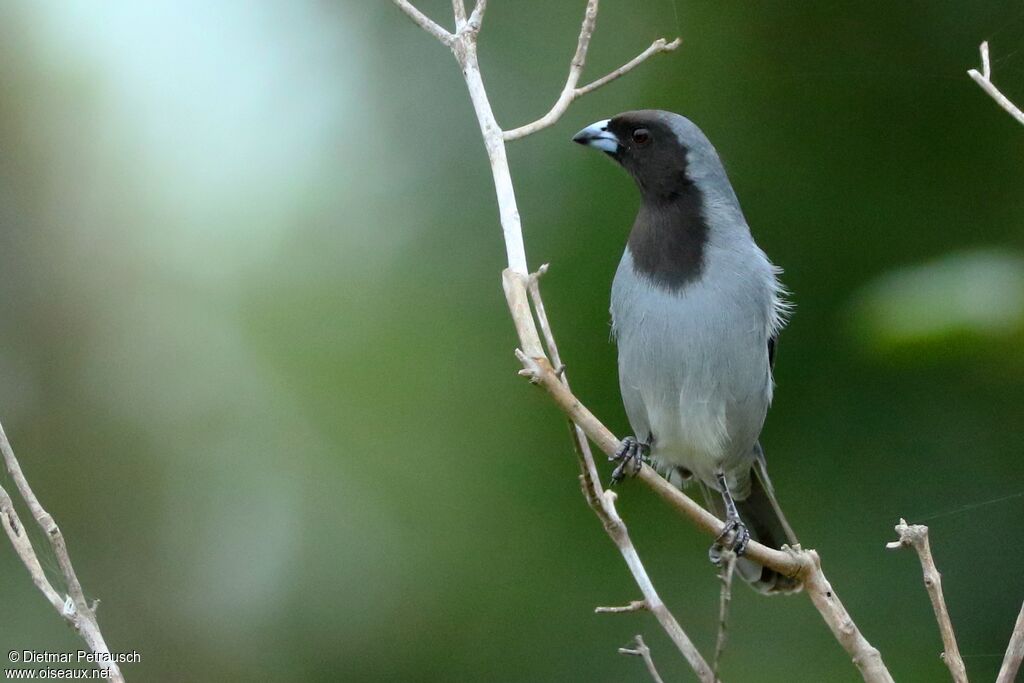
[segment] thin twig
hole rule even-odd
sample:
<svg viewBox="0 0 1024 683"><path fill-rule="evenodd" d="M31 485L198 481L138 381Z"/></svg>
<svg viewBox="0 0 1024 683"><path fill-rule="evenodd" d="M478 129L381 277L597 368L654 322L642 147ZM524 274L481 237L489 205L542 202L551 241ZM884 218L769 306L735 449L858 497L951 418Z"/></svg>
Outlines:
<svg viewBox="0 0 1024 683"><path fill-rule="evenodd" d="M1014 683L1019 669L1024 658L1024 604L1020 610L999 672L996 683Z"/></svg>
<svg viewBox="0 0 1024 683"><path fill-rule="evenodd" d="M582 87L577 87L585 65L588 48L595 29L598 10L598 0L588 0L578 39L576 50L570 64L569 72L564 86L551 110L538 120L503 133L504 141L512 141L539 131L552 125L558 121L575 99L587 94L624 75L655 54L675 50L681 43L679 37L668 43L663 37L655 41L645 50L636 57L612 72Z"/></svg>
<svg viewBox="0 0 1024 683"><path fill-rule="evenodd" d="M580 468L581 484L585 498L590 506L598 515L608 529L609 519L602 503L603 491L589 442L583 430L570 418L568 422ZM528 292L538 324L544 339L544 344L552 361L560 370L556 374L566 389L570 389L568 377L565 366L561 361L560 355L539 289L540 278L546 274L549 268L549 264L543 264L537 271L529 276L527 282Z"/></svg>
<svg viewBox="0 0 1024 683"><path fill-rule="evenodd" d="M27 480L4 431L0 425L0 451L7 471L37 524L43 531L54 553L68 588L69 595L65 601L61 599L46 577L7 492L0 487L0 521L20 558L28 570L34 583L58 612L83 639L91 651L103 659L96 666L109 670L111 680L124 681L119 667L110 657L110 651L99 628L93 606L87 602L82 587L72 564L63 535L53 518L42 506Z"/></svg>
<svg viewBox="0 0 1024 683"><path fill-rule="evenodd" d="M733 551L726 549L721 552L722 565L720 575L721 586L720 595L720 605L717 638L712 667L714 676L717 680L722 655L724 652L727 640L727 632L729 608L731 600L731 590L736 559L736 555Z"/></svg>
<svg viewBox="0 0 1024 683"><path fill-rule="evenodd" d="M626 527L615 507L616 494L611 491L605 491L602 497L602 507L606 516L605 529L618 548L642 594L648 609L654 616L681 653L702 683L714 683L715 679L706 661L659 596L630 538Z"/></svg>
<svg viewBox="0 0 1024 683"><path fill-rule="evenodd" d="M58 593L53 587L41 566L35 551L10 497L6 490L0 487L0 521L17 554L30 573L32 581L59 614L63 615L64 602Z"/></svg>
<svg viewBox="0 0 1024 683"><path fill-rule="evenodd" d="M486 11L487 5L487 0L476 0L476 3L467 23L468 28L473 31L478 32L482 25L483 17Z"/></svg>
<svg viewBox="0 0 1024 683"><path fill-rule="evenodd" d="M443 44L450 47L456 37L443 28L406 0L393 0L394 4L400 9L422 29L433 36Z"/></svg>
<svg viewBox="0 0 1024 683"><path fill-rule="evenodd" d="M578 89L575 96L582 97L630 72L653 55L664 52L670 52L676 50L681 44L681 38L676 38L670 42L663 38L658 38L648 48L628 62L602 77Z"/></svg>
<svg viewBox="0 0 1024 683"><path fill-rule="evenodd" d="M635 648L619 648L619 654L634 656L638 656L642 658L649 673L652 679L656 683L663 683L663 679L659 675L652 658L649 647L645 643L641 635L634 636Z"/></svg>
<svg viewBox="0 0 1024 683"><path fill-rule="evenodd" d="M629 613L647 610L647 604L645 600L635 600L624 606L600 606L595 608L595 613L602 614L616 614Z"/></svg>
<svg viewBox="0 0 1024 683"><path fill-rule="evenodd" d="M930 598L943 643L944 649L941 657L948 667L955 683L967 683L968 679L963 661L958 648L950 616L945 602L941 584L941 576L934 562L928 536L928 527L923 525L908 525L905 519L900 519L899 524L894 527L899 539L885 545L889 549L898 549L902 547L911 547L916 551L922 568L925 586Z"/></svg>
<svg viewBox="0 0 1024 683"><path fill-rule="evenodd" d="M467 18L464 0L452 0L453 13L455 18L456 32L462 30Z"/></svg>
<svg viewBox="0 0 1024 683"><path fill-rule="evenodd" d="M604 515L601 503L603 489L589 443L583 430L570 418L568 422L581 470L581 481L587 501L607 525L607 515ZM527 281L528 292L547 353L557 370L556 374L565 388L571 390L565 365L562 363L560 355L539 289L540 279L549 271L549 264L543 264L536 272L531 274Z"/></svg>
<svg viewBox="0 0 1024 683"><path fill-rule="evenodd" d="M982 72L980 73L975 69L969 69L967 73L994 101L1020 123L1024 125L1024 112L1019 108L996 87L991 80L991 68L989 56L989 47L987 41L980 44L980 52L982 63Z"/></svg>

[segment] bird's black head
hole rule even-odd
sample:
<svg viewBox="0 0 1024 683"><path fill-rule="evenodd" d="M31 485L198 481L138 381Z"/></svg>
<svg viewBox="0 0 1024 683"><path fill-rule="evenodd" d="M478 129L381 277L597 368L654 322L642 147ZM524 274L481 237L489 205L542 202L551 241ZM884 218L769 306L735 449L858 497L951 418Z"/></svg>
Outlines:
<svg viewBox="0 0 1024 683"><path fill-rule="evenodd" d="M683 116L666 111L644 110L623 113L604 121L597 122L579 132L573 141L601 150L613 158L631 174L640 189L642 200L629 238L628 247L635 271L648 277L662 287L675 290L700 277L704 267L705 247L712 231L705 209L709 198L722 206L737 203L715 149L697 126Z"/></svg>
<svg viewBox="0 0 1024 683"><path fill-rule="evenodd" d="M671 199L684 192L691 182L687 174L687 146L680 134L679 125L672 118L686 120L676 114L654 110L642 110L622 113L610 119L597 122L583 129L573 137L573 141L601 150L621 164L633 177L643 194L649 199Z"/></svg>

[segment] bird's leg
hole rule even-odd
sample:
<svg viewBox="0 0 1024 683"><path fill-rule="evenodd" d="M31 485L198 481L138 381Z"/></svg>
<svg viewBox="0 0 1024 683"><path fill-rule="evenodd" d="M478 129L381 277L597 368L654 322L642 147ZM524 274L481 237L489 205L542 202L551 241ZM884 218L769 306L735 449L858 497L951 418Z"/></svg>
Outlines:
<svg viewBox="0 0 1024 683"><path fill-rule="evenodd" d="M613 461L618 463L614 469L611 476L613 484L621 481L625 478L628 469L630 475L634 476L640 472L643 463L647 461L650 450L650 443L644 443L632 436L627 436L622 441L614 456L610 457L608 461Z"/></svg>
<svg viewBox="0 0 1024 683"><path fill-rule="evenodd" d="M720 565L722 558L722 551L726 549L731 550L737 556L742 556L750 539L749 531L739 516L736 506L728 487L724 473L718 472L716 476L722 497L724 501L726 510L726 520L722 531L716 539L709 550L709 558L713 564Z"/></svg>

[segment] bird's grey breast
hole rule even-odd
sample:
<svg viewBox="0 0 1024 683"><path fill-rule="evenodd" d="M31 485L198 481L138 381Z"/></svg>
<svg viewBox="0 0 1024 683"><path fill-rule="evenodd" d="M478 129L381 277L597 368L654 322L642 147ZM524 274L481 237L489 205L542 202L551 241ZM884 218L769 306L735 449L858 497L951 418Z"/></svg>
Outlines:
<svg viewBox="0 0 1024 683"><path fill-rule="evenodd" d="M666 464L687 467L703 480L714 481L714 469L738 466L748 457L762 426L771 396L771 373L768 362L767 342L775 321L776 287L773 268L748 235L747 242L719 244L713 234L705 248L704 263L699 278L678 289L666 288L639 270L628 247L624 253L613 282L611 307L613 330L618 345L620 386L626 411L638 439L653 437L653 456Z"/></svg>

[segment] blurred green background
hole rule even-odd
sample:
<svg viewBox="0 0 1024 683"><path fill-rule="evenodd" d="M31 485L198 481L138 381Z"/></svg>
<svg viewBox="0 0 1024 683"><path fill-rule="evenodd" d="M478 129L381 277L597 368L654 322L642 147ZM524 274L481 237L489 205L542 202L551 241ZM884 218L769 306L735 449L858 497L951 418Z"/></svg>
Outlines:
<svg viewBox="0 0 1024 683"><path fill-rule="evenodd" d="M39 496L60 523L112 650L139 650L143 662L125 667L129 680L164 681L644 681L641 663L615 651L643 632L667 681L693 678L649 615L595 616L592 607L638 598L623 564L579 494L565 423L540 392L519 379L499 276L504 257L488 166L460 75L451 57L388 2L11 1L0 8L0 417ZM913 553L884 551L898 517L927 522L967 667L976 680L992 680L1024 593L1024 457L1024 131L967 79L981 39L991 40L995 81L1024 103L1024 3L1006 2L604 2L585 77L595 78L662 36L682 35L683 47L577 103L557 126L509 148L532 265L551 262L545 298L578 394L616 433L626 431L608 330L608 288L638 201L631 181L611 163L568 143L580 126L630 108L679 110L701 125L721 152L759 243L784 270L797 310L779 346L776 401L762 438L783 503L804 542L820 550L833 585L900 681L945 681L940 642ZM480 54L499 122L511 128L547 111L563 82L585 2L491 1ZM858 676L804 597L767 599L737 588L723 677L735 681L856 681ZM665 601L706 654L713 650L718 593L704 538L641 487L626 485L619 506ZM46 604L5 542L0 545L0 649L76 650L81 644ZM448 26L450 3L423 0L420 6Z"/></svg>

